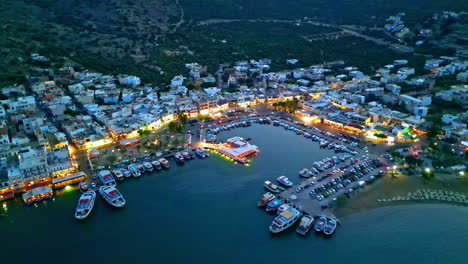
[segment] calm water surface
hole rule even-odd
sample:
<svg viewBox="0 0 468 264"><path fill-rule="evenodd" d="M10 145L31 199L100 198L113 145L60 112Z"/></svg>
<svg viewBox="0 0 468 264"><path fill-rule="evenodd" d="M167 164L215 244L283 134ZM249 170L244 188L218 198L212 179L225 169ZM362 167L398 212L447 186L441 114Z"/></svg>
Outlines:
<svg viewBox="0 0 468 264"><path fill-rule="evenodd" d="M145 262L170 263L289 263L301 261L340 263L347 261L354 263L422 263L465 263L468 257L466 242L468 238L468 208L442 205L421 205L383 208L356 214L341 219L342 225L333 237L327 238L313 233L307 238L299 238L292 229L275 236L269 235L268 226L274 217L257 208L256 203L263 191L262 184L265 179L273 180L280 175L286 175L295 181L299 180L296 172L316 161L334 153L318 149L318 144L277 127L255 125L249 128L235 129L219 136L223 139L236 135L253 138L251 143L259 146L261 153L254 158L250 167L241 166L214 155L204 160L197 159L179 167L173 162L170 170L147 175L137 179L128 179L117 186L127 200L127 207L120 209L111 208L99 197L92 213L86 221L78 223L73 218L75 204L79 196L79 191L66 192L37 207L25 207L18 201L6 202L7 212L0 219L0 229L3 240L0 249L3 260L9 263L23 263L33 261L44 263L76 263L85 261L113 263Z"/></svg>

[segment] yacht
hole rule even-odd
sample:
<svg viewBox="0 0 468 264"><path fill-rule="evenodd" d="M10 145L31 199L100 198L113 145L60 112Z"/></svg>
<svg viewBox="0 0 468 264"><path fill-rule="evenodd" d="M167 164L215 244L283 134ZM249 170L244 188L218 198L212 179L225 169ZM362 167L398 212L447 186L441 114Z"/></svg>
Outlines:
<svg viewBox="0 0 468 264"><path fill-rule="evenodd" d="M145 166L142 164L136 164L136 167L140 173L144 173L145 171Z"/></svg>
<svg viewBox="0 0 468 264"><path fill-rule="evenodd" d="M286 190L282 187L276 185L269 181L265 181L264 183L264 187L269 191L273 193L278 193Z"/></svg>
<svg viewBox="0 0 468 264"><path fill-rule="evenodd" d="M291 207L283 212L275 218L269 228L271 233L278 233L288 228L294 224L299 218L301 214L297 209Z"/></svg>
<svg viewBox="0 0 468 264"><path fill-rule="evenodd" d="M100 193L107 202L111 205L115 207L122 207L127 203L121 194L115 187L111 186L101 186L99 190Z"/></svg>
<svg viewBox="0 0 468 264"><path fill-rule="evenodd" d="M85 219L90 213L92 210L94 206L96 195L95 191L88 191L90 192L86 192L81 195L76 208L75 217L76 219L81 220Z"/></svg>
<svg viewBox="0 0 468 264"><path fill-rule="evenodd" d="M117 179L119 180L123 180L124 178L124 176L121 170L117 169L115 170L112 171L112 172Z"/></svg>
<svg viewBox="0 0 468 264"><path fill-rule="evenodd" d="M312 176L312 172L309 170L305 168L299 172L299 176L301 177L308 178Z"/></svg>
<svg viewBox="0 0 468 264"><path fill-rule="evenodd" d="M174 160L175 160L177 164L181 165L184 164L184 159L183 155L179 152L178 152L174 154Z"/></svg>
<svg viewBox="0 0 468 264"><path fill-rule="evenodd" d="M153 170L153 165L149 162L143 162L143 164L145 171L152 172Z"/></svg>
<svg viewBox="0 0 468 264"><path fill-rule="evenodd" d="M209 156L209 155L204 148L197 148L195 151L196 155L197 155L202 158L205 158Z"/></svg>
<svg viewBox="0 0 468 264"><path fill-rule="evenodd" d="M168 169L170 166L168 161L164 158L160 158L158 161L160 162L163 168Z"/></svg>
<svg viewBox="0 0 468 264"><path fill-rule="evenodd" d="M141 175L141 174L136 165L134 164L132 164L128 166L128 170L129 170L133 177L140 177Z"/></svg>
<svg viewBox="0 0 468 264"><path fill-rule="evenodd" d="M317 232L321 232L324 228L325 225L327 221L327 218L323 216L321 216L316 222L314 226L314 228Z"/></svg>
<svg viewBox="0 0 468 264"><path fill-rule="evenodd" d="M155 160L151 162L151 163L154 168L154 169L159 170L161 170L162 166L161 168L161 163L159 161Z"/></svg>
<svg viewBox="0 0 468 264"><path fill-rule="evenodd" d="M310 229L312 225L314 219L312 216L305 214L301 219L299 225L296 230L297 233L301 235L306 235Z"/></svg>
<svg viewBox="0 0 468 264"><path fill-rule="evenodd" d="M106 170L101 170L100 172L99 170L98 176L101 181L104 185L113 186L117 185L116 184L115 180L110 171Z"/></svg>
<svg viewBox="0 0 468 264"><path fill-rule="evenodd" d="M122 172L125 178L126 177L127 178L132 177L132 175L130 171L126 169L121 169Z"/></svg>
<svg viewBox="0 0 468 264"><path fill-rule="evenodd" d="M267 205L267 203L276 198L272 193L268 192L263 195L262 196L258 202L258 206L261 207L263 207Z"/></svg>
<svg viewBox="0 0 468 264"><path fill-rule="evenodd" d="M330 219L332 220L328 220L324 227L323 232L327 235L332 235L334 232L337 226L337 224L336 220Z"/></svg>
<svg viewBox="0 0 468 264"><path fill-rule="evenodd" d="M182 153L183 157L185 160L189 160L193 158L192 157L190 153L186 151L185 151L183 152Z"/></svg>
<svg viewBox="0 0 468 264"><path fill-rule="evenodd" d="M283 203L284 202L280 199L276 198L267 203L266 211L269 212L277 210Z"/></svg>
<svg viewBox="0 0 468 264"><path fill-rule="evenodd" d="M287 187L289 187L293 186L293 183L285 176L281 176L277 178L277 182L278 182L283 185Z"/></svg>

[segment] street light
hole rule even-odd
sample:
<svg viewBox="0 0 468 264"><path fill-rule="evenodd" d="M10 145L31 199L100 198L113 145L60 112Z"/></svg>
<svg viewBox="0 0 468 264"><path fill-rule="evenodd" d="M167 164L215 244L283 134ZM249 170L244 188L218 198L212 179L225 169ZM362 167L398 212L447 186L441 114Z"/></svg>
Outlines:
<svg viewBox="0 0 468 264"><path fill-rule="evenodd" d="M460 176L464 176L465 172L464 174L464 171L461 171L459 172Z"/></svg>
<svg viewBox="0 0 468 264"><path fill-rule="evenodd" d="M425 168L425 172L429 173L431 170L429 168Z"/></svg>

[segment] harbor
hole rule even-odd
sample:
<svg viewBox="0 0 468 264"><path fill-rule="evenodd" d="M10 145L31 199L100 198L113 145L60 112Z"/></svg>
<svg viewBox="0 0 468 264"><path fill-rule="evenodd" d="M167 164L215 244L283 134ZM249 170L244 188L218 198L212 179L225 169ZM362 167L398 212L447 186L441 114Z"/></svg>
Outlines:
<svg viewBox="0 0 468 264"><path fill-rule="evenodd" d="M122 208L110 207L102 197L96 197L94 208L85 221L74 221L75 207L81 195L79 191L67 191L57 190L54 198L39 203L38 207L25 207L20 199L16 199L6 202L7 211L0 207L4 215L0 218L4 233L12 242L3 244L6 260L13 261L23 250L13 246L27 239L33 246L30 250L34 256L25 256L25 260L33 260L53 248L57 257L66 258L69 247L80 251L80 258L91 258L96 261L123 263L134 261L148 262L157 257L160 261L184 263L205 261L208 248L212 258L226 259L226 263L262 263L266 262L285 263L311 258L311 248L322 251L340 250L340 254L314 254L313 259L320 262L334 261L344 262L359 255L373 257L372 252L382 250L388 259L397 262L404 262L409 256L400 250L397 255L390 245L379 243L394 238L396 230L407 230L401 237L405 246L422 250L427 249L428 244L417 240L422 231L420 223L425 222L429 227L424 229L428 239L443 239L452 250L448 252L438 247L430 248L439 256L437 260L450 257L454 251L462 253L464 236L454 237L449 226L438 224L449 216L454 226L465 230L464 220L468 213L464 207L418 204L414 206L385 207L375 211L359 212L339 219L341 223L333 236L315 235L312 228L307 238L296 234L296 225L278 234L270 234L269 227L275 217L258 208L256 204L260 196L266 192L262 187L265 180L275 181L281 175L285 175L295 184L301 180L297 174L302 168L311 167L312 163L337 154L327 148L321 150L319 144L285 129L264 125L254 124L250 127L229 130L218 134L221 143L235 136L253 139L249 141L259 147L260 153L250 160L250 166L244 166L215 154L206 159L196 159L179 166L169 157L170 169L146 173L138 178L132 177L117 182L117 187L128 203ZM277 149L294 149L287 155L278 154ZM440 214L427 218L427 214L437 209ZM59 239L51 240L48 237L65 238L66 243ZM112 252L112 254L99 254L95 252ZM232 249L232 244L236 244L236 253ZM211 217L205 217L208 210ZM284 252L277 255L270 252ZM401 217L393 217L397 212ZM140 252L135 255L127 252ZM73 258L72 262L82 261ZM202 235L205 242L200 243ZM31 225L32 218L35 224Z"/></svg>

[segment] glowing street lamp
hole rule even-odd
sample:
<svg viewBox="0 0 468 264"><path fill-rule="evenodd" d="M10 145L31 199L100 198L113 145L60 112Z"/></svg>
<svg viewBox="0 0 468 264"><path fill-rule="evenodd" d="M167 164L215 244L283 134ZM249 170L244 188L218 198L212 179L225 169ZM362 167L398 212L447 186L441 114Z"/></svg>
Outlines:
<svg viewBox="0 0 468 264"><path fill-rule="evenodd" d="M461 171L459 172L460 176L464 176L465 175L464 171Z"/></svg>
<svg viewBox="0 0 468 264"><path fill-rule="evenodd" d="M429 173L431 170L429 168L425 168L425 172Z"/></svg>

